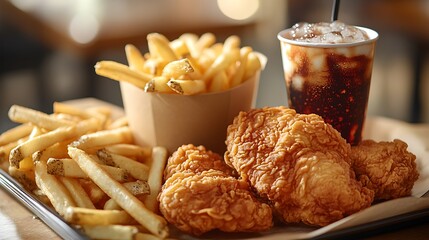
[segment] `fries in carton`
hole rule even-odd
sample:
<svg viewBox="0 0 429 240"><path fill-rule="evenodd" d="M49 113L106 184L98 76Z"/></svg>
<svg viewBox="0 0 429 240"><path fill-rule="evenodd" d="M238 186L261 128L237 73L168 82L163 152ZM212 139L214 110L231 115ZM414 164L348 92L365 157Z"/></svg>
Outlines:
<svg viewBox="0 0 429 240"><path fill-rule="evenodd" d="M152 147L157 146L165 146L168 150L171 153L180 146L184 144L192 143L196 145L203 145L212 150L222 154L226 148L225 143L227 126L232 123L233 119L239 112L248 110L255 106L259 83L259 77L260 71L253 76L236 87L224 91L216 92L212 92L188 96L176 94L152 93L145 92L141 89L133 85L126 82L120 82L122 96L123 102L129 125L136 141L139 145Z"/></svg>
<svg viewBox="0 0 429 240"><path fill-rule="evenodd" d="M189 33L183 34L178 38L170 42L164 35L157 33L150 33L147 37L149 52L142 55L135 46L128 44L125 49L128 65L110 61L100 61L94 66L97 74L120 82L123 103L129 124L137 144L150 147L165 146L171 154L180 145L187 144L204 145L210 149L221 154L225 149L225 141L227 127L239 112L248 110L255 106L256 96L258 89L260 72L265 67L266 57L256 52L249 46L241 46L241 38L235 35L230 36L223 42L216 43L216 36L212 33L206 33L200 36Z"/></svg>

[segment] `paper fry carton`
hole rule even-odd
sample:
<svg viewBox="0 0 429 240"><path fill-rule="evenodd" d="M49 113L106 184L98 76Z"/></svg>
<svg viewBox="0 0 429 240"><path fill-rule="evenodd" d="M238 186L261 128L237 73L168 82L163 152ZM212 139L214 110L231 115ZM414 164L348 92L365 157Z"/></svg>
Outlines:
<svg viewBox="0 0 429 240"><path fill-rule="evenodd" d="M255 107L256 100L259 84L260 72L257 72L253 77L245 81L240 85L225 91L201 94L188 96L176 94L154 93L145 92L141 89L125 82L120 83L122 97L125 110L129 123L131 129L134 135L136 143L143 146L163 146L167 148L171 154L179 147L184 144L204 145L208 149L218 153L222 155L226 149L225 141L227 128L232 122L235 116L241 111L245 111ZM262 66L265 66L266 59L261 55Z"/></svg>

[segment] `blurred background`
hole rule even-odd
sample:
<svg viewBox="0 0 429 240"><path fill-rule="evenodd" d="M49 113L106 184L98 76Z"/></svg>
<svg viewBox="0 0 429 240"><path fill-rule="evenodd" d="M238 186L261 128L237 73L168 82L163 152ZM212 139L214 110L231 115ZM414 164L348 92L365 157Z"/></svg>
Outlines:
<svg viewBox="0 0 429 240"><path fill-rule="evenodd" d="M276 36L279 31L301 21L313 22L330 21L332 0L184 0L177 1L169 0L154 1L143 0L1 0L0 5L0 132L14 125L7 119L7 111L12 104L18 104L48 112L52 111L52 102L87 97L94 97L121 106L122 102L118 82L95 75L93 66L99 60L111 60L126 63L124 44L131 43L139 47L142 52L147 52L146 35L151 32L160 32L172 40L186 32L198 33L214 32L220 42L234 33L242 38L242 45L249 45L268 57L268 64L262 74L258 95L257 107L283 105L287 104L280 53L280 45ZM382 116L415 123L429 123L429 27L429 0L360 0L360 1L341 1L339 20L349 24L372 28L380 34L376 49L369 105L368 115Z"/></svg>

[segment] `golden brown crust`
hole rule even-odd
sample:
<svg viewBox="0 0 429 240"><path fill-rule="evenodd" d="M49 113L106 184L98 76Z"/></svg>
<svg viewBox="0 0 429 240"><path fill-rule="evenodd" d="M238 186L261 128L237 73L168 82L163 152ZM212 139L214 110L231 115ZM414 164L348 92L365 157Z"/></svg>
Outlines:
<svg viewBox="0 0 429 240"><path fill-rule="evenodd" d="M224 161L220 155L211 151L207 150L204 146L195 146L191 144L180 146L168 160L167 166L164 171L164 179L167 179L177 172L185 172L187 171L195 173L200 173L205 170L213 169L222 171L229 175L234 175L235 170L226 165Z"/></svg>
<svg viewBox="0 0 429 240"><path fill-rule="evenodd" d="M353 161L353 167L358 179L365 186L375 191L375 200L387 200L406 196L410 195L415 181L417 180L419 176L415 160L417 156L407 151L408 144L400 140L396 139L392 142L376 142L372 140L364 140L359 145L352 148L352 153L351 157Z"/></svg>
<svg viewBox="0 0 429 240"><path fill-rule="evenodd" d="M284 221L289 223L302 222L313 225L326 225L370 206L373 199L373 192L362 186L356 179L350 165L350 147L335 129L325 123L322 118L314 114L306 115L297 114L294 110L283 107L269 107L240 113L228 128L227 134L225 160L227 164L235 168L242 178L248 181L258 194L272 202L273 206L282 217Z"/></svg>
<svg viewBox="0 0 429 240"><path fill-rule="evenodd" d="M247 182L239 180L231 176L232 170L224 163L219 155L206 150L204 147L196 147L192 145L187 145L179 148L169 159L165 174L168 177L162 188L159 198L160 204L160 211L168 221L184 232L199 235L217 229L227 232L239 232L262 231L270 229L272 225L272 212L270 206L257 200L250 191Z"/></svg>

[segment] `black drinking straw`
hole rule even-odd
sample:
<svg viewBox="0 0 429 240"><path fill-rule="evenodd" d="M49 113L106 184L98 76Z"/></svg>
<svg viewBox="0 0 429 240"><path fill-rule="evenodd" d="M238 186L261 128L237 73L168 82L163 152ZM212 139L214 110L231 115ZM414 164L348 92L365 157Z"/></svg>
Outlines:
<svg viewBox="0 0 429 240"><path fill-rule="evenodd" d="M334 0L332 12L332 22L337 20L338 18L338 14L339 10L340 0Z"/></svg>

